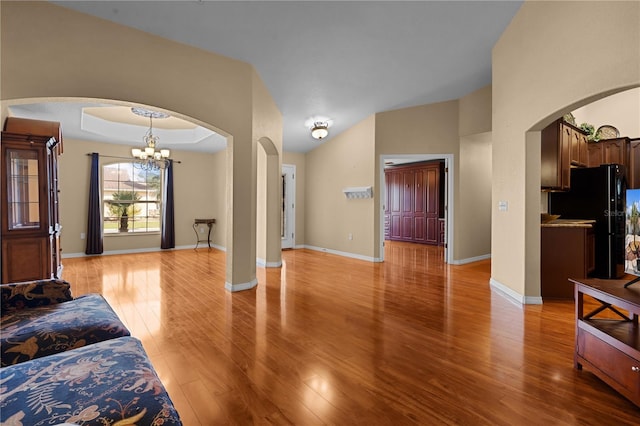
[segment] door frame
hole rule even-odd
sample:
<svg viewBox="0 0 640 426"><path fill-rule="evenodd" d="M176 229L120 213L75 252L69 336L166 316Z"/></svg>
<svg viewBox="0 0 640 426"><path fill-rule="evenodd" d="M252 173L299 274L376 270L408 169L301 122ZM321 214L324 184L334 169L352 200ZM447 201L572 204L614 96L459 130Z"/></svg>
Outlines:
<svg viewBox="0 0 640 426"><path fill-rule="evenodd" d="M445 228L445 240L444 263L451 263L453 260L454 246L453 242L454 228L453 212L454 212L454 154L385 154L379 156L379 181L380 195L378 205L379 213L379 245L380 261L384 261L384 244L385 240L384 233L384 205L386 198L386 189L384 167L386 161L400 161L413 162L439 160L444 160L445 174L444 190Z"/></svg>
<svg viewBox="0 0 640 426"><path fill-rule="evenodd" d="M282 220L284 220L284 236L281 235L282 243L281 249L290 249L295 248L295 208L296 184L295 182L296 166L288 164L282 164L282 174L284 181L284 187L282 203L283 203L282 214Z"/></svg>

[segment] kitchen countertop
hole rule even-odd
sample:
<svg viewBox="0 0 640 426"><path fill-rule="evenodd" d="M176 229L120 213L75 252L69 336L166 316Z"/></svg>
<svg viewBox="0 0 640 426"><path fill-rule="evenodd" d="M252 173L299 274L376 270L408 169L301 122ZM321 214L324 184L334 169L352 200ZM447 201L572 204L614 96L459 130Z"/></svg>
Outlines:
<svg viewBox="0 0 640 426"><path fill-rule="evenodd" d="M556 219L546 223L541 223L541 227L567 227L588 228L592 228L596 222L595 220L581 219Z"/></svg>

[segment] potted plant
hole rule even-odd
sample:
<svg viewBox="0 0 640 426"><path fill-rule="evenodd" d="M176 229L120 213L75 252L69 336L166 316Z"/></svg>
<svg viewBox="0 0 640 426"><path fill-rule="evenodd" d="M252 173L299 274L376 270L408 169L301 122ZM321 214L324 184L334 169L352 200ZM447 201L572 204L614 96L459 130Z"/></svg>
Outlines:
<svg viewBox="0 0 640 426"><path fill-rule="evenodd" d="M585 132L587 133L587 139L588 141L597 142L599 139L596 134L595 128L592 124L588 123L584 123L580 124L579 128Z"/></svg>

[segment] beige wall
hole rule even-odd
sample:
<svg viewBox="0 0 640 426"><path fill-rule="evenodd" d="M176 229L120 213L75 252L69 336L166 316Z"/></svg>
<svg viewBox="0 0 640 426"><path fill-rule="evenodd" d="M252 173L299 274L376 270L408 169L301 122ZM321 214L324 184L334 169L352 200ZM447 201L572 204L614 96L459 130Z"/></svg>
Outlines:
<svg viewBox="0 0 640 426"><path fill-rule="evenodd" d="M258 74L254 70L252 74L253 116L253 135L259 146L258 150L260 161L256 176L258 204L256 208L257 219L256 238L256 250L257 260L259 264L270 267L281 267L281 234L280 229L281 207L281 188L280 183L281 175L282 137L282 116ZM270 137L262 137L266 134Z"/></svg>
<svg viewBox="0 0 640 426"><path fill-rule="evenodd" d="M492 128L492 99L491 92L493 88L489 85L459 99L459 136L465 136L490 132Z"/></svg>
<svg viewBox="0 0 640 426"><path fill-rule="evenodd" d="M305 232L305 218L306 190L305 186L306 154L291 152L284 152L283 155L282 163L296 166L295 183L296 187L295 198L296 196L295 215L295 242L296 246L302 246L306 243Z"/></svg>
<svg viewBox="0 0 640 426"><path fill-rule="evenodd" d="M218 247L226 250L227 246L226 235L227 237L227 212L229 208L226 203L226 194L227 190L226 173L227 164L225 151L221 151L214 154L210 154L211 158L202 158L200 154L184 153L184 165L188 164L191 157L194 156L196 160L201 161L204 168L211 167L210 173L214 174L210 180L206 179L205 189L194 186L190 186L195 193L189 197L194 198L201 196L208 198L210 193L210 197L214 204L196 209L189 208L187 211L191 212L196 218L205 215L204 217L212 217L216 219L216 224L212 232L213 236L212 241ZM177 173L184 174L187 182L194 182L198 181L203 169L196 167L190 168L187 172L186 167L176 167L174 177L177 181ZM176 158L183 157L183 153L175 151Z"/></svg>
<svg viewBox="0 0 640 426"><path fill-rule="evenodd" d="M460 191L459 202L455 205L456 215L456 235L461 236L456 241L460 241L460 246L455 249L459 259L471 259L490 256L491 250L491 175L492 171L491 164L491 132L485 133L460 137L460 160L459 185Z"/></svg>
<svg viewBox="0 0 640 426"><path fill-rule="evenodd" d="M539 229L540 191L540 130L556 117L609 94L640 85L640 2L538 2L532 1L524 3L493 49L493 67L492 100L493 104L492 267L492 283L526 302L539 302L540 290L540 233ZM497 201L508 201L508 211L497 211ZM594 61L587 58L608 58L601 61ZM571 48L577 40L580 48Z"/></svg>
<svg viewBox="0 0 640 426"><path fill-rule="evenodd" d="M227 189L227 252L226 287L232 291L255 286L256 237L256 146L260 138L269 138L277 147L281 140L281 121L268 106L270 98L250 65L132 29L43 2L2 2L1 17L1 100L12 102L30 98L36 99L47 98L63 99L76 98L114 100L120 103L139 104L165 110L219 132L228 138L226 175ZM154 73L147 72L149 63L154 64ZM268 110L268 118L260 117ZM272 125L264 124L273 119Z"/></svg>
<svg viewBox="0 0 640 426"><path fill-rule="evenodd" d="M257 198L256 207L257 216L256 235L256 253L258 265L266 263L266 249L267 227L267 218L266 214L267 208L267 193L268 189L267 168L268 158L264 149L258 149L257 154L257 179L256 194Z"/></svg>
<svg viewBox="0 0 640 426"><path fill-rule="evenodd" d="M374 131L375 118L371 116L351 128L327 141L306 155L305 186L306 190L305 207L305 245L314 247L325 248L369 258L374 258L374 213L375 207L374 198L364 199L347 199L342 188L357 186L372 186L377 193L374 175ZM348 234L352 234L354 239L348 240Z"/></svg>
<svg viewBox="0 0 640 426"><path fill-rule="evenodd" d="M224 162L219 161L225 157L221 154L201 154L173 150L172 158L182 163L174 165L175 223L176 247L193 247L195 243L195 234L192 227L194 218L208 218L213 217L217 219L213 234L213 242L224 247L225 212L224 199ZM64 154L59 157L60 219L62 227L61 242L64 257L84 255L86 240L81 239L80 234L87 232L87 221L90 162L88 153L96 152L101 155L100 166L118 161L114 156L129 158L130 146L75 140L66 138L64 142ZM104 237L104 249L106 253L111 252L160 249L160 235L122 235L118 234ZM216 182L209 186L208 182Z"/></svg>
<svg viewBox="0 0 640 426"><path fill-rule="evenodd" d="M573 111L574 116L578 125L585 122L592 124L596 130L603 125L611 125L617 128L620 132L620 136L627 136L633 138L640 137L640 87L629 90L612 95L589 104Z"/></svg>

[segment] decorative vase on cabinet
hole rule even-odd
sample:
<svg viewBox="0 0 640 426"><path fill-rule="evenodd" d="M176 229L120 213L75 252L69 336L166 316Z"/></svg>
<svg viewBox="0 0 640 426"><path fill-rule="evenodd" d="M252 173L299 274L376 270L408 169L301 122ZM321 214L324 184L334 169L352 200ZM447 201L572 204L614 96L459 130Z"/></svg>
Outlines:
<svg viewBox="0 0 640 426"><path fill-rule="evenodd" d="M54 137L29 135L6 132L2 132L1 158L3 171L1 193L2 221L1 225L2 243L2 283L61 277L61 271L59 237L61 227L58 223L57 154L55 147L58 142Z"/></svg>

